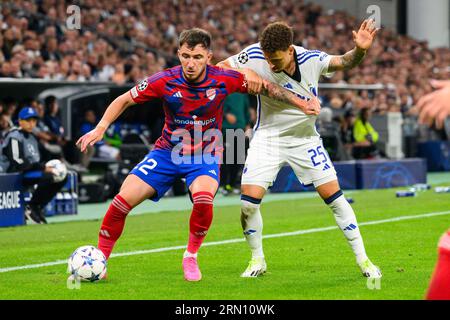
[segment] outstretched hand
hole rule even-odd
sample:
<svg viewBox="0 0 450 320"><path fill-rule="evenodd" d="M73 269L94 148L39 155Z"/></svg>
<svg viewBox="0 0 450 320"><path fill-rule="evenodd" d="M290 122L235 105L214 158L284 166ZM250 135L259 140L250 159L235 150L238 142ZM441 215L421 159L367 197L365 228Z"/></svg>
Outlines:
<svg viewBox="0 0 450 320"><path fill-rule="evenodd" d="M353 40L358 48L362 49L363 50L368 50L372 44L377 32L381 29L377 28L376 29L375 20L371 19L369 20L364 20L359 29L358 32L354 31L352 31L353 36Z"/></svg>
<svg viewBox="0 0 450 320"><path fill-rule="evenodd" d="M81 137L79 139L76 144L80 149L82 153L83 152L85 151L88 145L92 146L96 143L102 140L105 132L106 130L102 128L98 127L97 127L92 130Z"/></svg>
<svg viewBox="0 0 450 320"><path fill-rule="evenodd" d="M450 114L450 80L440 80L430 80L431 84L436 90L420 98L416 105L412 110L413 113L419 113L419 120L418 118L420 124L425 124L429 126L435 125L437 129L443 128L445 120Z"/></svg>

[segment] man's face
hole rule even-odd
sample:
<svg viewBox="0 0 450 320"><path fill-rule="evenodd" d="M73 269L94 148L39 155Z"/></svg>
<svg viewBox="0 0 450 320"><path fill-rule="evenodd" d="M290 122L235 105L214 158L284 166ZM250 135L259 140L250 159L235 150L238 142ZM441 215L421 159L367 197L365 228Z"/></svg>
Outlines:
<svg viewBox="0 0 450 320"><path fill-rule="evenodd" d="M29 133L31 133L34 128L35 128L37 123L37 119L35 118L28 118L30 119L23 120L19 120L19 125L21 128L23 130Z"/></svg>
<svg viewBox="0 0 450 320"><path fill-rule="evenodd" d="M6 115L0 115L0 130L4 130L9 128L9 124L8 119Z"/></svg>
<svg viewBox="0 0 450 320"><path fill-rule="evenodd" d="M276 73L282 72L282 71L287 69L291 63L293 59L294 49L291 45L287 50L283 51L279 50L273 53L268 53L264 52L264 55L272 71Z"/></svg>
<svg viewBox="0 0 450 320"><path fill-rule="evenodd" d="M44 109L42 105L43 104L37 103L34 107L36 110L38 114L41 118L44 116Z"/></svg>
<svg viewBox="0 0 450 320"><path fill-rule="evenodd" d="M95 124L96 120L96 117L94 112L92 111L87 111L85 115L85 117L86 121L90 123Z"/></svg>
<svg viewBox="0 0 450 320"><path fill-rule="evenodd" d="M353 125L355 123L356 119L357 118L353 115L349 115L351 116L346 117L347 122L349 125Z"/></svg>
<svg viewBox="0 0 450 320"><path fill-rule="evenodd" d="M212 54L211 52L200 44L197 45L193 48L189 48L185 42L178 50L178 55L182 68L185 79L190 82L197 82L202 80L206 70L206 66L210 61Z"/></svg>
<svg viewBox="0 0 450 320"><path fill-rule="evenodd" d="M362 118L364 121L368 121L369 120L371 116L371 112L370 109L367 108L366 110L365 108L362 114Z"/></svg>

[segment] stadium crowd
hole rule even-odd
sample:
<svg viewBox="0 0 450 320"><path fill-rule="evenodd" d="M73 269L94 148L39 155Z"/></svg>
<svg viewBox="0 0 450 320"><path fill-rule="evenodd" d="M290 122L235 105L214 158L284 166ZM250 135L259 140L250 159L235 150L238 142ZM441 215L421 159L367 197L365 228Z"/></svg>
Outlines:
<svg viewBox="0 0 450 320"><path fill-rule="evenodd" d="M295 33L295 42L309 49L318 49L333 54L342 54L352 48L351 31L359 26L360 21L344 12L326 11L316 4L305 4L300 0L262 1L173 0L169 1L110 0L60 1L53 0L31 1L4 1L0 6L1 10L0 21L0 77L6 77L85 81L113 81L117 83L137 82L146 76L176 63L177 37L181 30L196 26L209 30L214 38L214 57L218 61L237 53L246 46L257 41L259 33L265 25L276 20L283 20L293 26ZM338 72L325 82L363 84L381 83L390 88L373 94L367 90L359 93L352 91L326 94L324 103L335 109L352 107L358 109L369 107L377 113L394 112L407 112L420 97L432 89L428 80L449 78L450 52L449 48L429 49L426 42L420 42L387 29L382 29L376 41L361 66L347 72ZM67 6L77 4L81 9L81 30L66 29Z"/></svg>

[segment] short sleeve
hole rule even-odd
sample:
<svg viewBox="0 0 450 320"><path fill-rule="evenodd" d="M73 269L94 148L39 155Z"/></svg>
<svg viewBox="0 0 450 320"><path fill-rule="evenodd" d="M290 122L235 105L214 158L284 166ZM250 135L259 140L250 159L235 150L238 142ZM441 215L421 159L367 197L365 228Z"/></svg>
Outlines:
<svg viewBox="0 0 450 320"><path fill-rule="evenodd" d="M324 52L320 52L318 60L319 66L319 71L320 75L330 75L334 73L328 73L328 67L331 60L331 56Z"/></svg>
<svg viewBox="0 0 450 320"><path fill-rule="evenodd" d="M130 95L134 102L139 104L153 99L160 98L164 95L162 93L165 81L163 80L166 78L164 72L160 72L148 78L143 80L137 85L130 89Z"/></svg>
<svg viewBox="0 0 450 320"><path fill-rule="evenodd" d="M227 59L231 67L239 69L242 68L247 68L254 69L258 68L260 63L265 60L264 54L260 47L258 43L249 46L237 54L232 56Z"/></svg>
<svg viewBox="0 0 450 320"><path fill-rule="evenodd" d="M245 79L244 75L239 72L232 70L225 70L227 82L227 87L229 94L237 92L238 93L248 93L248 89L247 82Z"/></svg>
<svg viewBox="0 0 450 320"><path fill-rule="evenodd" d="M299 65L302 69L302 71L310 74L311 76L316 77L317 81L318 81L321 75L329 76L333 74L328 73L328 68L331 58L328 54L319 50L306 50L297 55L297 60Z"/></svg>

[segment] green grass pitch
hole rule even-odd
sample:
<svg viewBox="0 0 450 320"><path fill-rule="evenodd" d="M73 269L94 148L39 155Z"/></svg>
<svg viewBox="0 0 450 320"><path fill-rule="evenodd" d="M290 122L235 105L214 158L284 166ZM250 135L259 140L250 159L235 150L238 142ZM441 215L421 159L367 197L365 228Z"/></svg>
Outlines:
<svg viewBox="0 0 450 320"><path fill-rule="evenodd" d="M4 272L0 272L0 299L168 299L173 300L202 299L423 299L437 256L437 240L450 225L450 213L435 216L365 225L360 226L369 258L383 270L380 290L370 290L355 263L353 255L341 231L335 229L290 236L283 236L265 239L264 243L268 272L264 277L249 279L239 278L246 266L250 255L246 242L211 245L202 247L199 254L199 261L203 276L202 282L194 283L184 282L181 265L183 249L152 253L113 257L108 261L108 278L97 283L82 283L80 289L67 289L66 264ZM101 221L97 220L0 229L0 270L9 267L30 265L66 259L79 246L97 243L97 234ZM126 223L125 231L115 247L114 254L186 245L190 212L178 211L135 216L131 214ZM394 189L355 192L352 196L356 202L353 204L359 223L430 213L450 211L450 195L426 191L413 198L396 198ZM264 220L264 234L267 235L334 226L335 222L330 210L317 195L317 198L263 203L261 209ZM236 206L220 207L216 208L212 227L205 242L211 242L243 238L240 223L239 201L236 197Z"/></svg>

